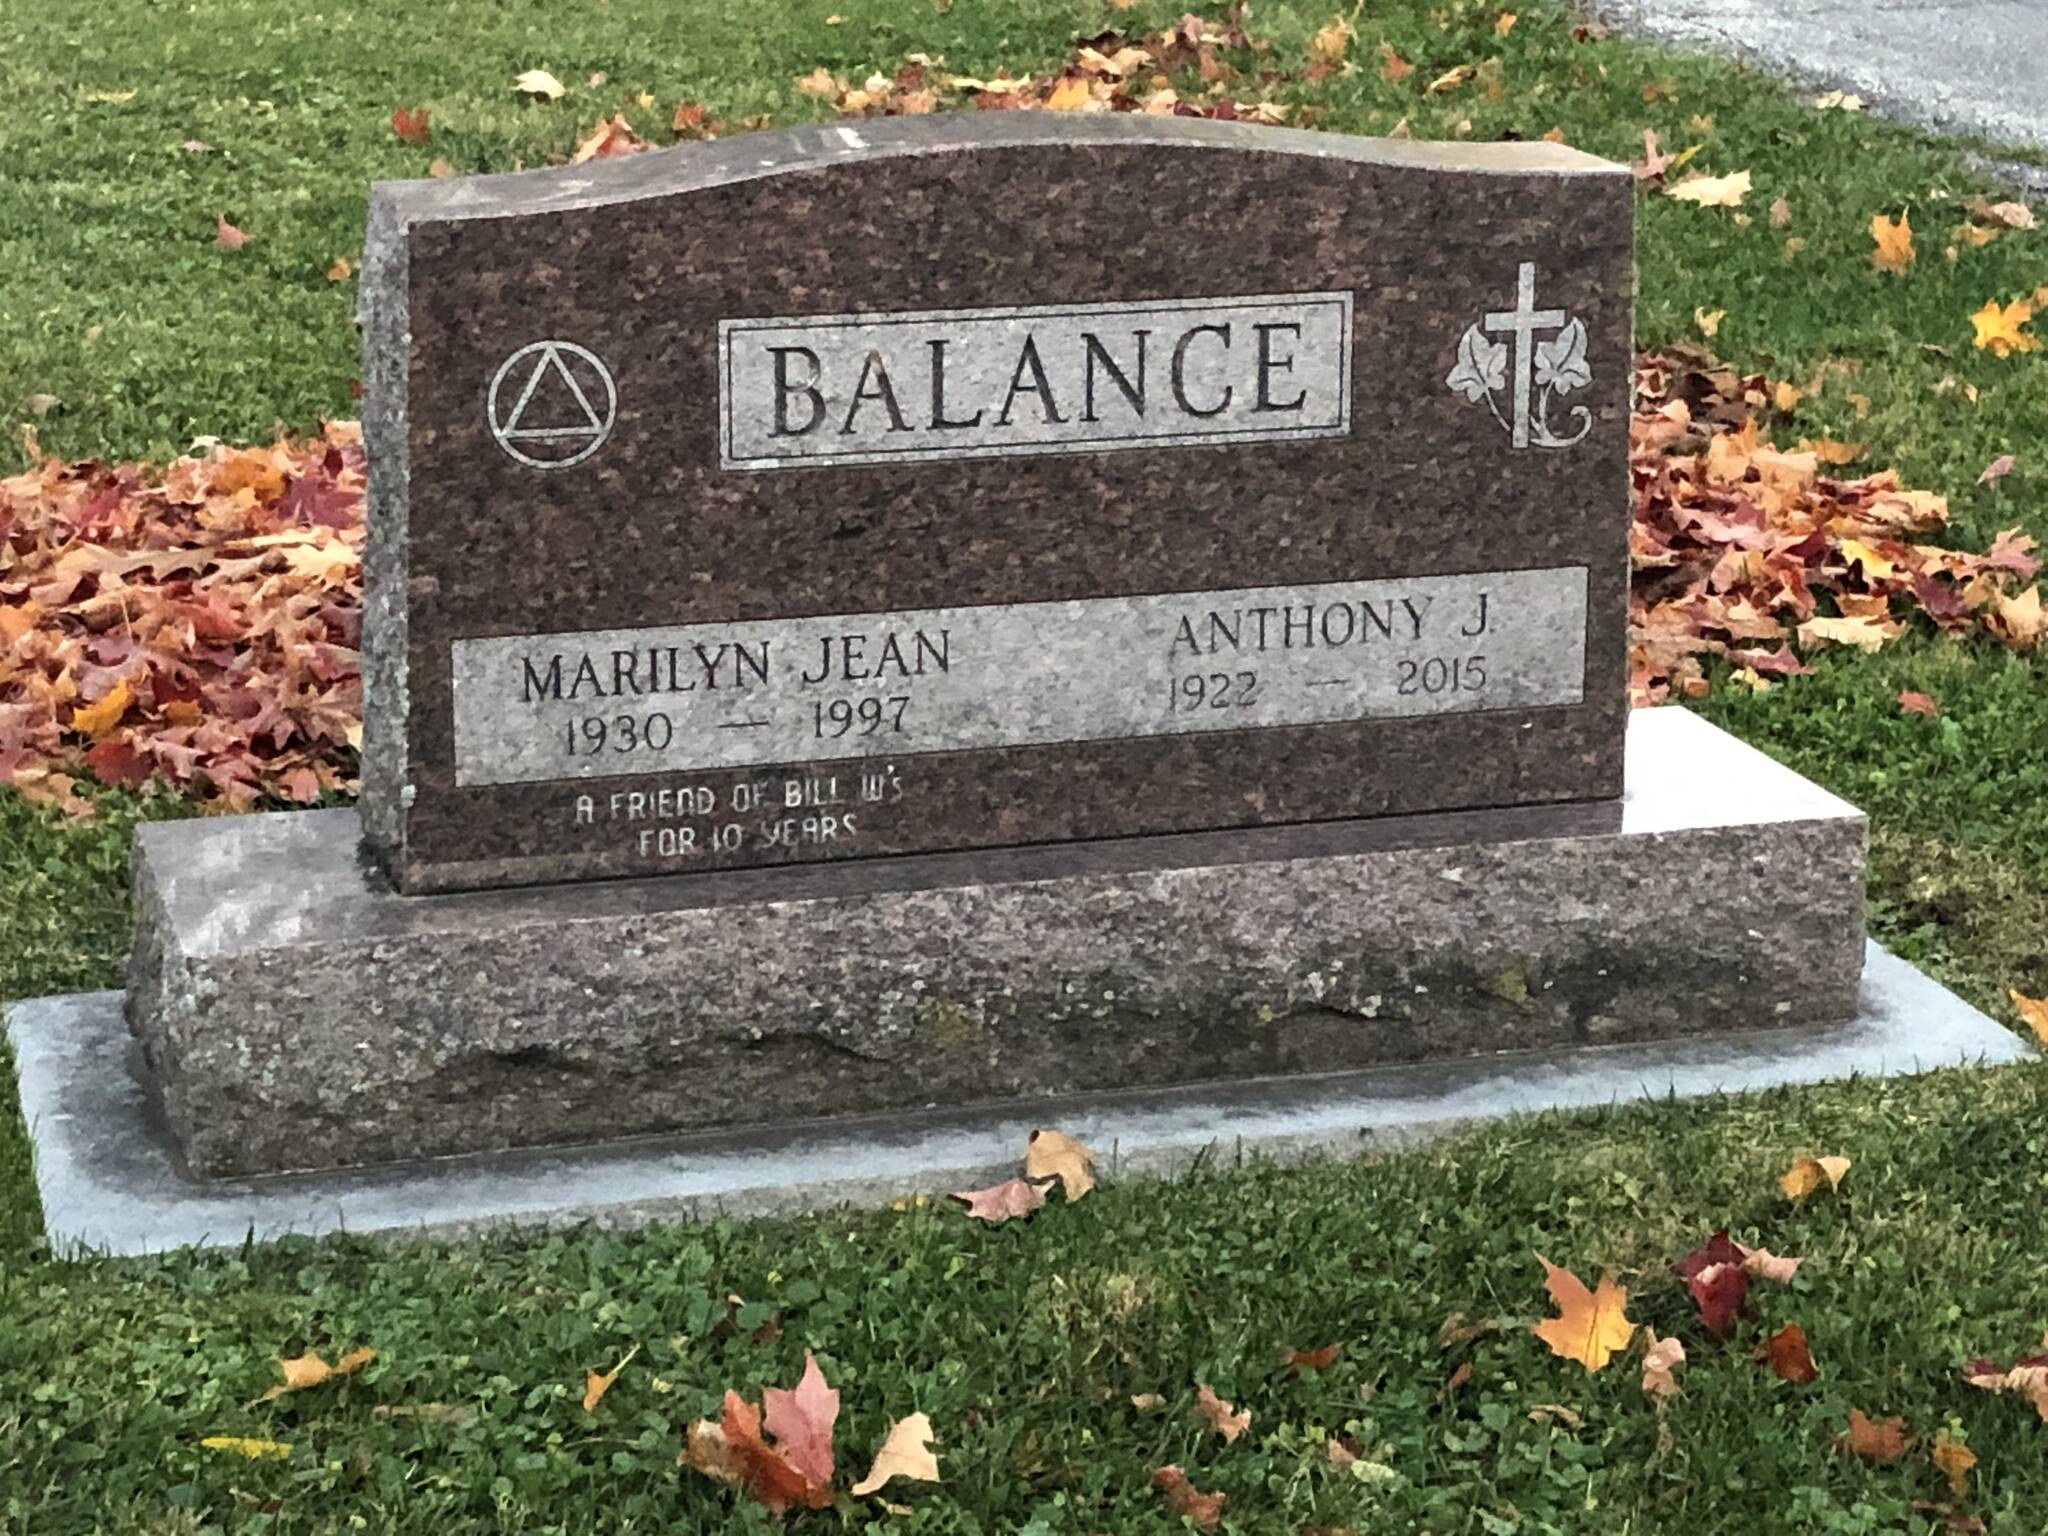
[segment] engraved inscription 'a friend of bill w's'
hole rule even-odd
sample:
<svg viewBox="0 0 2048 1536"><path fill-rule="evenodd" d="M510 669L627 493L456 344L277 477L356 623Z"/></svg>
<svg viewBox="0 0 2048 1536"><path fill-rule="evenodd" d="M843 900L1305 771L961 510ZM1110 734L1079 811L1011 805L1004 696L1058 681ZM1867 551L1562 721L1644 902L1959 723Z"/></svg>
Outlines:
<svg viewBox="0 0 2048 1536"><path fill-rule="evenodd" d="M458 640L454 648L457 771L462 785L482 785L781 764L1572 704L1582 699L1587 591L1585 568L1566 567L1450 576L888 612L618 631Z"/></svg>

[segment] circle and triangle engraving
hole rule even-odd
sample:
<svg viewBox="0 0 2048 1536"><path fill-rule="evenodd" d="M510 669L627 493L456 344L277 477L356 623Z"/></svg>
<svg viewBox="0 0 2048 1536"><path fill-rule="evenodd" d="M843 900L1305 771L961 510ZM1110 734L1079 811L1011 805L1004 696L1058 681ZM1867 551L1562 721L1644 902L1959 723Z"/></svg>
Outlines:
<svg viewBox="0 0 2048 1536"><path fill-rule="evenodd" d="M616 420L617 392L612 373L591 350L565 340L542 340L522 346L503 361L490 383L486 419L495 442L515 461L540 469L566 468L590 458L608 440Z"/></svg>

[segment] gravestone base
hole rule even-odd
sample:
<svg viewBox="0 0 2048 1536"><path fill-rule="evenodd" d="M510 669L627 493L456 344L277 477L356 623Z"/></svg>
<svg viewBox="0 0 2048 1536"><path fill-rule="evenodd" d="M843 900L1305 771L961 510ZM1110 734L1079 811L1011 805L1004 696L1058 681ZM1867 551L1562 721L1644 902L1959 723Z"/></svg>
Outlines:
<svg viewBox="0 0 2048 1536"><path fill-rule="evenodd" d="M2018 1061L2034 1054L2019 1037L1877 945L1869 945L1856 1016L1840 1024L1754 1030L1640 1044L1509 1053L1308 1078L1084 1096L1061 1103L877 1116L774 1130L641 1139L582 1148L529 1150L317 1174L194 1182L176 1172L173 1143L148 1106L122 1016L122 994L107 991L16 1003L5 1020L18 1065L48 1237L55 1253L95 1251L126 1255L334 1233L457 1236L514 1226L603 1225L869 1206L991 1184L1015 1174L1029 1130L1054 1122L1098 1151L1098 1168L1110 1176L1179 1176L1253 1156L1284 1162L1379 1153L1494 1117Z"/></svg>
<svg viewBox="0 0 2048 1536"><path fill-rule="evenodd" d="M1639 711L1629 726L1626 799L1617 803L1505 810L432 897L392 895L363 872L353 812L322 812L152 824L137 833L135 939L126 1009L152 1099L190 1174L233 1178L676 1132L786 1125L854 1115L1339 1072L1484 1053L1665 1040L1854 1017L1861 969L1865 822L1860 813L1693 715Z"/></svg>

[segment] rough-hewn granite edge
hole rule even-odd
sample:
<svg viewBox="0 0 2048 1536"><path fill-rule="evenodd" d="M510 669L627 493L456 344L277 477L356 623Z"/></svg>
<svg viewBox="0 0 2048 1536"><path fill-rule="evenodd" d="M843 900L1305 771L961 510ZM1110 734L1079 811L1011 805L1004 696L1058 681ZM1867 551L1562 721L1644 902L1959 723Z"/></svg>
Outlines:
<svg viewBox="0 0 2048 1536"><path fill-rule="evenodd" d="M372 191L372 216L381 205L401 221L519 216L664 196L823 166L901 156L1048 144L1193 147L1329 158L1458 173L1578 176L1626 176L1627 167L1575 149L1542 141L1477 143L1390 139L1191 118L1143 115L953 112L845 123L799 125L579 165L470 177L376 183Z"/></svg>
<svg viewBox="0 0 2048 1536"><path fill-rule="evenodd" d="M210 1176L356 1164L670 1130L803 1121L859 1112L1350 1069L1492 1051L1661 1039L1850 1016L1861 966L1864 818L1701 721L1672 712L1631 728L1633 830L1089 872L974 883L776 897L765 883L751 901L691 906L662 881L627 894L570 887L518 896L411 898L371 893L345 852L355 830L346 814L209 823L169 879L145 878L140 956L169 952L155 930L173 928L179 963L137 983L153 1012L140 1020L166 1118L192 1169ZM261 878L307 891L308 904L203 899L209 881L244 882Z"/></svg>
<svg viewBox="0 0 2048 1536"><path fill-rule="evenodd" d="M409 249L404 216L396 200L373 196L367 225L359 290L359 321L362 335L363 425L369 467L361 659L364 719L361 812L365 852L388 869L401 863L408 764L407 611L409 491L408 403L410 338L408 273Z"/></svg>

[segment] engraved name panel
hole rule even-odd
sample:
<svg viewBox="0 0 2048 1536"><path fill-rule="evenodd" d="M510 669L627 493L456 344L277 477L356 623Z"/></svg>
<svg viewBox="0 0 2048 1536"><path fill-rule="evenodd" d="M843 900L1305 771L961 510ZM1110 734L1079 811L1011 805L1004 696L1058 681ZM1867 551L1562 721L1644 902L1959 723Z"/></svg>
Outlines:
<svg viewBox="0 0 2048 1536"><path fill-rule="evenodd" d="M1576 704L1582 700L1588 592L1586 568L1569 567L561 634L460 639L452 643L457 782L470 786L756 766Z"/></svg>
<svg viewBox="0 0 2048 1536"><path fill-rule="evenodd" d="M1335 292L721 321L719 326L722 465L754 470L878 461L912 461L1343 436L1350 431L1352 294Z"/></svg>

